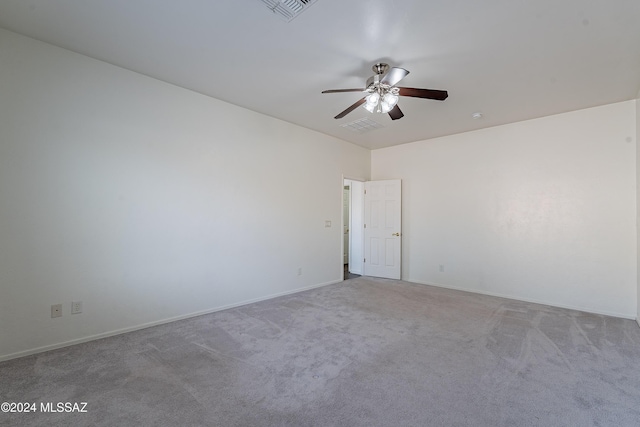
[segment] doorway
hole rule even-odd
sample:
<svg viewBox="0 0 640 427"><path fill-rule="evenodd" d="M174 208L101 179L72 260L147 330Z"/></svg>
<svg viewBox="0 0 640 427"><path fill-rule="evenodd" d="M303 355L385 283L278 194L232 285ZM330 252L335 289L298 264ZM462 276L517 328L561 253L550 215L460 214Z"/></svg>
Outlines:
<svg viewBox="0 0 640 427"><path fill-rule="evenodd" d="M343 216L342 220L343 234L342 250L343 270L343 278L344 280L358 277L363 274L364 246L363 224L364 214L364 182L347 179L343 179Z"/></svg>
<svg viewBox="0 0 640 427"><path fill-rule="evenodd" d="M342 243L343 279L353 278L362 275L393 279L401 279L401 180L361 181L343 179L343 216L342 220L343 232Z"/></svg>

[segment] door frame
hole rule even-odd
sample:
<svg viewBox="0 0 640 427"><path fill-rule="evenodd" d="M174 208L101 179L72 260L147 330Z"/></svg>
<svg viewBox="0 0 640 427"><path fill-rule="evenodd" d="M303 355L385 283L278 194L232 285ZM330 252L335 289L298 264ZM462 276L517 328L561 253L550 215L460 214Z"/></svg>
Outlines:
<svg viewBox="0 0 640 427"><path fill-rule="evenodd" d="M362 275L364 271L364 236L361 232L361 238L354 237L354 234L358 235L358 233L353 233L353 223L364 224L364 183L368 180L360 178L354 178L342 175L341 187L341 230L344 230L344 217L342 214L343 205L342 205L344 185L350 185L349 200L349 271L354 273ZM354 192L351 184L355 182L361 185L362 194L360 198L361 205L359 209L360 215L354 219L353 208L353 196ZM342 232L340 235L341 242L340 247L340 259L343 260L344 250L344 237ZM362 255L356 263L353 256L354 252L357 256L358 252ZM343 280L345 279L343 265L342 261L340 265L342 271L341 275ZM349 184L345 183L349 180Z"/></svg>

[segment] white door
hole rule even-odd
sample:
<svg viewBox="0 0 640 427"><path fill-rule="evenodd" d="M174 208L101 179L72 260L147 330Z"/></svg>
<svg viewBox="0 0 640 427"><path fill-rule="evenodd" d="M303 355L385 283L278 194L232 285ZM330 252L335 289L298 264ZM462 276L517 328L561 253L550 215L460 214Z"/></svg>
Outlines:
<svg viewBox="0 0 640 427"><path fill-rule="evenodd" d="M365 201L364 248L365 252L364 261L364 275L394 279L400 279L401 273L401 180L386 180L365 182Z"/></svg>

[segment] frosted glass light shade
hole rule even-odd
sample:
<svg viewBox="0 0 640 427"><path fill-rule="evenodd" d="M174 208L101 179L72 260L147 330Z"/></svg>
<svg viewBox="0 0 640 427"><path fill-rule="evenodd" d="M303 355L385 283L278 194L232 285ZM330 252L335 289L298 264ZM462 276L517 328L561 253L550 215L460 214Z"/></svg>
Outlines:
<svg viewBox="0 0 640 427"><path fill-rule="evenodd" d="M376 92L372 93L366 97L366 103L364 104L364 108L368 110L369 112L373 113L376 109L378 105L380 99L380 95Z"/></svg>
<svg viewBox="0 0 640 427"><path fill-rule="evenodd" d="M397 103L398 101L398 96L391 93L386 93L383 98L381 102L381 109L382 113L387 113L393 109Z"/></svg>
<svg viewBox="0 0 640 427"><path fill-rule="evenodd" d="M376 92L375 92L373 93L372 93L366 97L366 103L369 104L377 105L380 99L380 95Z"/></svg>

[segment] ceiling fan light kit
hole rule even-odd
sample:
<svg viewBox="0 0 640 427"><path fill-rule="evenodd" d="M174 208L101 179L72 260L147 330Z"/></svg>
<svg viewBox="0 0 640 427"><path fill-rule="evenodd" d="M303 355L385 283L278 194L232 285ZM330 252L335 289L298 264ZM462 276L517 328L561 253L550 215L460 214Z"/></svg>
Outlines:
<svg viewBox="0 0 640 427"><path fill-rule="evenodd" d="M373 112L382 113L387 113L393 109L396 105L398 101L398 95L394 94L390 91L387 92L382 95L377 91L365 97L366 101L363 107L373 114Z"/></svg>
<svg viewBox="0 0 640 427"><path fill-rule="evenodd" d="M428 89L409 88L396 86L401 80L409 74L409 71L402 68L396 67L389 68L388 64L382 63L376 63L372 68L375 74L368 79L364 89L342 89L326 90L321 93L360 92L369 93L365 97L357 101L345 110L336 116L335 119L340 119L361 105L368 111L372 113L387 113L393 121L402 118L404 115L397 105L399 96L406 96L437 100L445 100L448 96L447 91Z"/></svg>

